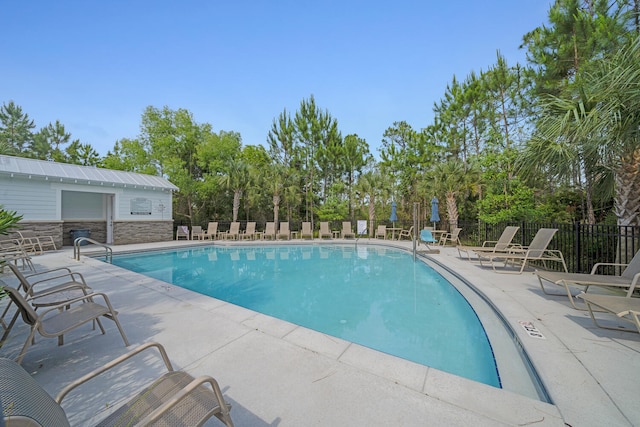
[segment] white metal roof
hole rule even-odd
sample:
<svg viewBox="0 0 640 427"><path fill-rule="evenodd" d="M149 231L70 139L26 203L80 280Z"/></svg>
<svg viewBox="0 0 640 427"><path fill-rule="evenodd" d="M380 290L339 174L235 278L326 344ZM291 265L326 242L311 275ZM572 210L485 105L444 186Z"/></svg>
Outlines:
<svg viewBox="0 0 640 427"><path fill-rule="evenodd" d="M178 187L162 177L137 173L106 169L89 166L84 166L10 156L0 155L0 175L21 176L31 178L55 179L65 183L77 183L87 185L104 185L108 184L125 187L132 186L153 189L179 191Z"/></svg>

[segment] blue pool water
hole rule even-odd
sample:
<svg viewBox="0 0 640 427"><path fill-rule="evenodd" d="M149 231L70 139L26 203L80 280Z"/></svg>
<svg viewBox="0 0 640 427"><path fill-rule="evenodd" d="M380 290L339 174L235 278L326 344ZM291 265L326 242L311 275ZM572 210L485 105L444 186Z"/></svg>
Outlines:
<svg viewBox="0 0 640 427"><path fill-rule="evenodd" d="M423 262L414 262L412 256L402 251L387 248L359 246L292 245L264 247L224 247L214 246L113 256L113 264L209 296L412 361L497 387L500 382L491 346L482 325L472 307L452 285Z"/></svg>

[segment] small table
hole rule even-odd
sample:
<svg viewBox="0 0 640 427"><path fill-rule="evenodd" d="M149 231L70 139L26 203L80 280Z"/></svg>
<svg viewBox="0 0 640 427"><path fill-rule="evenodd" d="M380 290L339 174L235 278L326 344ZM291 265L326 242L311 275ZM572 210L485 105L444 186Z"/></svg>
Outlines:
<svg viewBox="0 0 640 427"><path fill-rule="evenodd" d="M403 229L404 228L393 227L389 227L387 228L386 229L387 233L390 232L391 232L392 235L391 240L395 240L396 230L398 233L398 238L400 233Z"/></svg>
<svg viewBox="0 0 640 427"><path fill-rule="evenodd" d="M341 234L341 231L332 231L333 238L339 238Z"/></svg>

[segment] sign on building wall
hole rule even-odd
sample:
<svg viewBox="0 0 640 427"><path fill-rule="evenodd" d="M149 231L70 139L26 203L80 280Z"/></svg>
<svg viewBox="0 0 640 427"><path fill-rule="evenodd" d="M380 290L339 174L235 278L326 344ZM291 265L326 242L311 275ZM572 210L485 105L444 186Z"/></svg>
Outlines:
<svg viewBox="0 0 640 427"><path fill-rule="evenodd" d="M131 215L152 215L152 200L145 198L133 198L130 202L130 211Z"/></svg>

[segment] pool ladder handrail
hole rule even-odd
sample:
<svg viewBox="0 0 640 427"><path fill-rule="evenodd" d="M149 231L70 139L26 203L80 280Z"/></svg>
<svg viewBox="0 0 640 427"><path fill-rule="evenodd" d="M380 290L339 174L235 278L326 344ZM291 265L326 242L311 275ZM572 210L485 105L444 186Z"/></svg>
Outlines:
<svg viewBox="0 0 640 427"><path fill-rule="evenodd" d="M86 241L98 246L105 247L105 260L110 263L112 263L112 248L109 246L87 237L79 237L74 240L74 259L78 261L80 260L80 242Z"/></svg>

